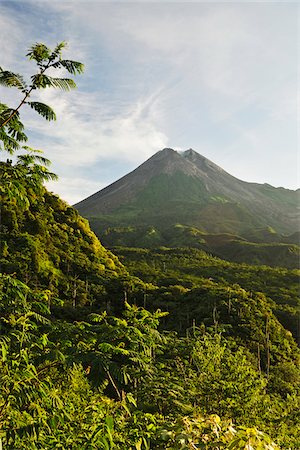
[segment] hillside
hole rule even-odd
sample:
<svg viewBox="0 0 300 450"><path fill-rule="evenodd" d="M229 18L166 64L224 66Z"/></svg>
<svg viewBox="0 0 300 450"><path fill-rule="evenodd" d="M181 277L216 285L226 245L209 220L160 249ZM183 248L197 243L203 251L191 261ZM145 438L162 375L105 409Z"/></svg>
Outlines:
<svg viewBox="0 0 300 450"><path fill-rule="evenodd" d="M109 186L76 204L76 209L85 217L90 219L95 233L101 235L108 227L129 226L154 226L160 230L178 224L195 227L201 231L208 233L221 233L242 234L261 227L272 227L277 233L291 234L299 230L299 191L293 191L282 188L276 188L266 184L248 183L233 177L215 164L191 149L180 154L172 149L164 149L153 156L132 172Z"/></svg>
<svg viewBox="0 0 300 450"><path fill-rule="evenodd" d="M203 232L196 228L178 224L173 226L162 228L147 226L110 227L105 230L102 235L102 243L109 248L116 246L152 248L163 247L190 247L204 250L206 252L229 261L259 265L265 265L292 268L299 268L299 263L300 251L297 233L290 236L285 236L266 229L255 229L251 233L240 236L228 233L211 234ZM92 228L96 228L99 220L91 218L90 221Z"/></svg>
<svg viewBox="0 0 300 450"><path fill-rule="evenodd" d="M38 197L33 191L29 195L29 207L17 205L14 200L2 197L0 233L0 261L1 273L12 274L32 288L45 289L51 291L51 302L53 307L61 305L75 307L86 307L93 304L104 307L109 300L110 295L123 292L122 284L128 277L128 273L117 257L108 250L104 248L91 230L87 221L80 216L76 210L68 205L57 196L50 193L45 188Z"/></svg>
<svg viewBox="0 0 300 450"><path fill-rule="evenodd" d="M170 320L174 328L178 327L179 322L184 322L183 329L191 327L193 322L200 323L204 318L208 321L207 316L198 308L205 307L205 293L210 296L211 302L217 301L216 291L222 297L225 303L231 298L242 294L233 294L234 289L244 289L244 303L250 303L257 293L264 295L267 303L283 325L292 332L296 341L300 344L300 332L298 316L300 307L299 292L299 270L291 270L283 268L272 268L268 266L255 266L244 264L228 262L210 255L202 250L190 248L164 248L145 249L122 247L115 247L113 250L127 267L131 274L138 277L144 281L160 287L161 291L149 291L147 295L147 307L152 308L151 297L155 306L168 310L170 314L166 321ZM139 300L144 304L144 299ZM251 315L252 308L248 311ZM201 297L198 296L201 289ZM207 306L211 308L211 304Z"/></svg>

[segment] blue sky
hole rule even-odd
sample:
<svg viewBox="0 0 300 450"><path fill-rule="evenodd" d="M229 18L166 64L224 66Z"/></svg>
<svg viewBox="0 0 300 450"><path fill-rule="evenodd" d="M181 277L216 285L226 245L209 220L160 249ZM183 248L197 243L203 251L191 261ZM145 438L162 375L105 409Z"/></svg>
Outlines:
<svg viewBox="0 0 300 450"><path fill-rule="evenodd" d="M297 35L299 24L299 8L296 2L178 2L161 1L157 2L115 2L85 1L55 2L0 1L0 42L2 67L30 75L34 66L23 57L34 42L43 42L51 46L65 39L69 44L65 57L82 61L87 66L84 75L76 78L78 90L68 93L46 90L37 93L39 99L51 105L57 113L58 121L50 124L31 112L23 111L23 120L30 133L32 146L43 149L47 157L52 160L52 168L59 176L59 182L49 184L50 189L59 194L70 203L74 203L99 190L135 168L154 153L166 146L181 150L193 148L239 179L295 189L300 185L297 175L298 140L297 131L297 86L299 42ZM14 106L17 102L16 92L0 88L0 100Z"/></svg>

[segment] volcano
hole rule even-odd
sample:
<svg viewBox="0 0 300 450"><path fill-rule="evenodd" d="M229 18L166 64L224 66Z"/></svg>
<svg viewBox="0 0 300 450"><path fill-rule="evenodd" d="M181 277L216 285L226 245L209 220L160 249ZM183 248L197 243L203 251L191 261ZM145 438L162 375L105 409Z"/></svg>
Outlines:
<svg viewBox="0 0 300 450"><path fill-rule="evenodd" d="M295 191L280 187L276 188L268 184L249 183L236 178L208 159L191 149L181 152L166 147L154 155L130 173L105 188L74 205L81 215L89 219L94 230L100 236L109 227L152 226L160 229L179 224L195 228L206 233L229 233L242 234L254 229L271 228L280 233L290 234L299 231L299 189Z"/></svg>

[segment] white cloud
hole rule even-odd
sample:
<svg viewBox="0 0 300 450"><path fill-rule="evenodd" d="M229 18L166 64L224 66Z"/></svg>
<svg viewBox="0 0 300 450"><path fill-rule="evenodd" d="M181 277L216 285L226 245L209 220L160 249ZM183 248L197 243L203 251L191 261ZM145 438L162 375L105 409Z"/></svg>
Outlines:
<svg viewBox="0 0 300 450"><path fill-rule="evenodd" d="M103 183L101 179L102 174L100 169L95 183L88 179L84 184L82 179L76 190L76 184L80 177L81 171L86 167L102 166L108 161L118 161L119 166L122 162L126 166L143 162L147 158L160 149L167 145L167 137L157 127L155 123L156 106L154 96L140 100L135 104L122 111L119 115L109 112L107 103L101 107L93 94L72 93L64 94L49 90L42 93L41 100L53 105L58 117L58 122L47 123L41 119L37 121L33 112L27 116L27 125L39 133L30 140L34 146L41 147L52 162L52 170L60 176L59 182L50 184L54 191L61 193L68 202L74 203L100 189ZM114 182L114 176L112 173L108 178L108 182Z"/></svg>
<svg viewBox="0 0 300 450"><path fill-rule="evenodd" d="M136 160L137 153L142 157L147 156L166 143L167 137L155 126L155 98L151 97L140 100L133 105L122 110L119 115L108 109L109 105L107 103L103 106L99 105L99 98L95 98L93 93L86 93L62 94L56 91L48 91L41 94L41 100L53 105L58 117L58 122L46 123L41 119L38 123L32 116L27 125L34 127L37 132L44 133L44 136L39 135L39 139L45 140L44 144L50 147L48 151L53 161L59 164L59 160L63 159L64 163L73 166L89 165L103 159L117 158L127 160ZM52 134L55 141L50 140Z"/></svg>

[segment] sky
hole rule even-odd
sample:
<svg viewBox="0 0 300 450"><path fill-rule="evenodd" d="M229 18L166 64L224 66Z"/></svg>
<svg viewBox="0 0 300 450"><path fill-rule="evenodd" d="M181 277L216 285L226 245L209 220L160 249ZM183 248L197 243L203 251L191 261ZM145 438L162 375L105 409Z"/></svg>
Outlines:
<svg viewBox="0 0 300 450"><path fill-rule="evenodd" d="M29 76L35 72L34 64L24 56L33 43L42 42L52 48L61 40L69 43L63 57L85 63L85 73L75 77L77 89L68 93L50 89L36 91L32 100L42 101L52 106L57 115L57 122L49 122L24 107L21 116L30 137L29 145L42 150L52 162L51 170L59 176L59 181L48 184L49 189L58 194L69 203L73 204L98 191L134 169L159 150L169 147L179 150L192 148L239 179L293 189L300 188L298 167L299 147L297 104L299 85L299 4L295 1L241 1L157 1L49 1L0 1L0 67ZM0 87L0 102L16 107L20 99L20 92Z"/></svg>

